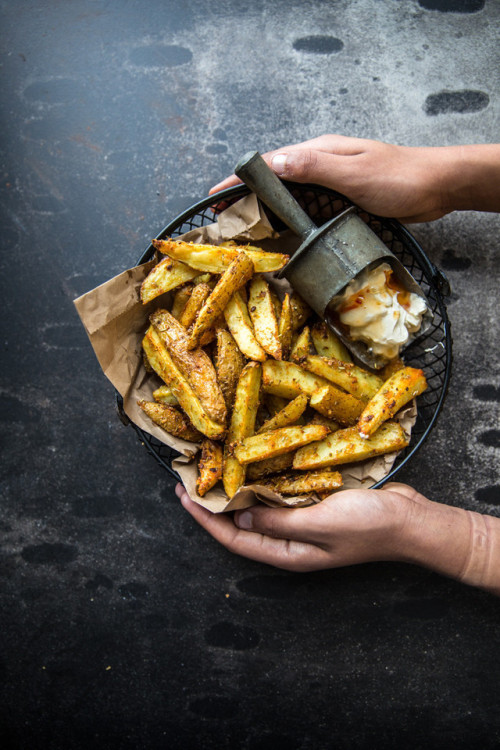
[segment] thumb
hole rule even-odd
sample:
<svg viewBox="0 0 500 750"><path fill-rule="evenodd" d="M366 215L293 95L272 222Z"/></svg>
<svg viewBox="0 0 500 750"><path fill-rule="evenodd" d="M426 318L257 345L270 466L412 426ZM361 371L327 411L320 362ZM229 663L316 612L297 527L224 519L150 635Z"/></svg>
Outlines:
<svg viewBox="0 0 500 750"><path fill-rule="evenodd" d="M313 183L336 189L341 190L345 180L345 170L341 167L345 157L341 155L334 155L312 149L299 149L301 150L280 151L268 156L266 160L271 168L280 178L294 182L303 183Z"/></svg>

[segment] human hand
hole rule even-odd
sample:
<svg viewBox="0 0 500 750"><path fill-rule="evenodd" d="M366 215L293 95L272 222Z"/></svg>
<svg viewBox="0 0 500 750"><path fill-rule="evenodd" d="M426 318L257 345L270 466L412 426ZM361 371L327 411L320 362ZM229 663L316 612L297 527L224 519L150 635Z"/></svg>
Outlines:
<svg viewBox="0 0 500 750"><path fill-rule="evenodd" d="M405 530L417 508L430 502L410 487L402 484L391 484L382 490L347 490L336 493L317 505L299 509L281 508L275 509L260 505L230 514L214 514L191 500L182 485L178 484L175 491L187 511L218 541L231 551L254 560L292 571L308 571L339 567L372 561L408 559L408 552L404 546L406 538Z"/></svg>
<svg viewBox="0 0 500 750"><path fill-rule="evenodd" d="M304 142L288 146L263 154L265 161L280 178L299 183L313 183L338 191L362 208L374 214L398 219L406 223L432 221L454 210L500 211L500 146L494 144L436 147L409 147L393 145L377 141L336 135L324 135ZM209 190L211 195L241 181L233 174Z"/></svg>

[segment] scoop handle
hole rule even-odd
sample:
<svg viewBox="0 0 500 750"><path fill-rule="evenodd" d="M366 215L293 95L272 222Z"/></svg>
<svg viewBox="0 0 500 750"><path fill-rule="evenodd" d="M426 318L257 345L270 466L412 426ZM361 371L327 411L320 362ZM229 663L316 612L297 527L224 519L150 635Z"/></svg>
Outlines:
<svg viewBox="0 0 500 750"><path fill-rule="evenodd" d="M283 222L296 234L304 240L318 228L304 211L257 151L253 151L245 154L235 167L235 173Z"/></svg>

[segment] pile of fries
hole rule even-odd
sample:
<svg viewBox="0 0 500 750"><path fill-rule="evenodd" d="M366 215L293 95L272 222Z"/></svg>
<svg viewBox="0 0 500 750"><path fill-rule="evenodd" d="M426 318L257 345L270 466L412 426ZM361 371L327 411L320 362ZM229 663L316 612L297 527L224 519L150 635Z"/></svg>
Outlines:
<svg viewBox="0 0 500 750"><path fill-rule="evenodd" d="M317 496L320 500L342 486L342 476L336 467L403 449L409 442L400 424L391 418L407 403L426 389L423 371L406 366L399 358L375 374L354 364L346 348L296 293L285 293L282 300L263 274L279 271L288 261L287 254L267 252L254 246L229 243L219 246L194 244L177 240L154 240L156 251L165 256L150 272L141 286L141 302L146 303L167 292L172 292L170 310L160 308L150 316L150 325L143 339L145 368L164 382L153 393L154 400L137 402L153 421L175 437L202 444L198 464L197 492L201 498L221 480L229 499L245 484L258 484L284 496Z"/></svg>

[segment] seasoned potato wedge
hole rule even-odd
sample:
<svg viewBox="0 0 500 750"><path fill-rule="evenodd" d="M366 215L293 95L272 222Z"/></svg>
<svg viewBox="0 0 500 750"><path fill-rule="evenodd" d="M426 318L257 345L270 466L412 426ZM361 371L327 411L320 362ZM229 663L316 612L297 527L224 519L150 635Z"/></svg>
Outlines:
<svg viewBox="0 0 500 750"><path fill-rule="evenodd" d="M202 307L195 321L190 335L189 348L193 349L198 346L202 334L211 327L223 312L227 304L234 294L241 287L253 276L254 268L251 259L244 253L239 253L221 277Z"/></svg>
<svg viewBox="0 0 500 750"><path fill-rule="evenodd" d="M193 350L188 349L188 334L181 324L166 310L158 310L150 316L150 322L159 333L160 337L165 344L173 361L186 378L197 395L207 415L217 423L225 424L227 413L225 402L218 382L214 366L208 355L200 348Z"/></svg>
<svg viewBox="0 0 500 750"><path fill-rule="evenodd" d="M291 451L269 459L266 459L252 463L247 465L247 480L250 482L255 482L267 476L288 470L292 467L295 452Z"/></svg>
<svg viewBox="0 0 500 750"><path fill-rule="evenodd" d="M196 486L198 495L202 497L222 478L223 462L223 452L221 444L208 439L203 439L201 446L201 453L198 464L199 475L197 479Z"/></svg>
<svg viewBox="0 0 500 750"><path fill-rule="evenodd" d="M396 371L382 386L365 407L359 419L358 428L361 436L366 437L373 434L383 422L392 417L407 403L415 397L421 394L427 387L426 379L422 370L409 367L405 367Z"/></svg>
<svg viewBox="0 0 500 750"><path fill-rule="evenodd" d="M195 285L183 309L178 318L180 324L186 328L186 329L190 327L197 317L203 305L212 292L212 288L207 283L200 283Z"/></svg>
<svg viewBox="0 0 500 750"><path fill-rule="evenodd" d="M330 384L320 388L311 395L310 402L310 406L328 418L332 419L339 422L343 425L351 425L356 423L364 407L364 403L351 395L340 390L334 386Z"/></svg>
<svg viewBox="0 0 500 750"><path fill-rule="evenodd" d="M180 288L175 292L171 310L171 314L178 320L186 306L189 299L193 291L194 287L193 283L188 283Z"/></svg>
<svg viewBox="0 0 500 750"><path fill-rule="evenodd" d="M333 358L327 358L315 355L308 355L300 362L303 368L321 377L346 391L358 399L367 402L383 385L382 379L376 375L354 364Z"/></svg>
<svg viewBox="0 0 500 750"><path fill-rule="evenodd" d="M308 398L306 394L301 394L287 404L281 410L268 420L262 424L257 433L265 432L294 424L302 415L307 407L308 403Z"/></svg>
<svg viewBox="0 0 500 750"><path fill-rule="evenodd" d="M282 397L288 399L294 399L302 393L308 395L312 395L315 391L329 383L325 380L308 372L298 365L292 362L284 361L267 360L263 363L262 380L263 390L267 393Z"/></svg>
<svg viewBox="0 0 500 750"><path fill-rule="evenodd" d="M282 349L277 321L275 313L269 285L265 279L261 276L254 276L249 286L248 310L253 324L255 337L265 351L272 357L279 360L282 358Z"/></svg>
<svg viewBox="0 0 500 750"><path fill-rule="evenodd" d="M245 359L237 345L230 331L218 328L216 334L217 348L215 362L217 377L228 411L233 408L236 392L236 387L241 373L245 364Z"/></svg>
<svg viewBox="0 0 500 750"><path fill-rule="evenodd" d="M297 336L291 350L290 359L294 362L300 365L304 359L310 355L311 342L310 330L306 325L301 332Z"/></svg>
<svg viewBox="0 0 500 750"><path fill-rule="evenodd" d="M192 442L199 442L203 436L191 423L187 417L178 409L170 405L163 403L159 403L155 401L151 402L144 400L139 400L137 403L153 422L174 436Z"/></svg>
<svg viewBox="0 0 500 750"><path fill-rule="evenodd" d="M152 244L159 252L172 258L183 262L190 267L199 271L220 274L224 272L241 251L250 257L254 264L256 273L279 271L287 263L289 256L285 254L267 252L250 245L244 246L219 246L187 243L182 241L170 240L153 240Z"/></svg>
<svg viewBox="0 0 500 750"><path fill-rule="evenodd" d="M341 474L337 471L325 470L298 473L291 473L275 476L259 481L259 484L283 495L297 495L324 492L328 493L340 488L343 483Z"/></svg>
<svg viewBox="0 0 500 750"><path fill-rule="evenodd" d="M279 336L281 344L282 358L284 359L288 359L291 349L293 330L293 323L291 302L291 298L289 294L285 294L282 304L279 322Z"/></svg>
<svg viewBox="0 0 500 750"><path fill-rule="evenodd" d="M352 362L351 356L344 345L325 322L317 322L312 327L311 332L312 340L318 355L326 357L332 357L347 362Z"/></svg>
<svg viewBox="0 0 500 750"><path fill-rule="evenodd" d="M292 313L292 327L294 331L298 330L306 322L313 312L309 305L295 292L293 292L290 297L290 305Z"/></svg>
<svg viewBox="0 0 500 750"><path fill-rule="evenodd" d="M234 456L239 463L244 465L250 463L274 457L294 450L311 442L322 440L330 432L325 425L307 425L305 426L289 426L248 437L233 443L232 448Z"/></svg>
<svg viewBox="0 0 500 750"><path fill-rule="evenodd" d="M163 385L153 391L153 397L156 402L161 403L167 404L173 406L178 405L178 402L171 389L167 385Z"/></svg>
<svg viewBox="0 0 500 750"><path fill-rule="evenodd" d="M246 470L233 455L230 447L235 441L239 441L253 434L259 401L259 395L261 380L261 366L255 362L249 362L242 371L237 385L235 401L225 445L223 465L223 484L227 495L231 498L243 484L245 480Z"/></svg>
<svg viewBox="0 0 500 750"><path fill-rule="evenodd" d="M324 440L301 448L295 454L293 468L299 470L307 470L323 468L330 466L361 461L377 455L398 451L408 446L408 441L400 424L396 422L385 422L370 438L361 438L356 426L351 427L329 434Z"/></svg>
<svg viewBox="0 0 500 750"><path fill-rule="evenodd" d="M140 295L142 303L145 304L158 296L179 286L189 281L197 275L197 272L182 262L176 261L169 258L165 258L156 265L152 269L141 285Z"/></svg>
<svg viewBox="0 0 500 750"><path fill-rule="evenodd" d="M174 363L167 349L158 332L154 327L150 326L143 340L143 347L150 363L155 371L171 389L179 404L190 420L195 428L208 437L215 439L222 438L225 432L224 424L218 424L207 415L197 395L188 381Z"/></svg>
<svg viewBox="0 0 500 750"><path fill-rule="evenodd" d="M265 351L256 339L246 303L240 293L237 291L229 301L224 311L224 317L229 330L234 338L241 352L251 360L263 362L267 356Z"/></svg>

